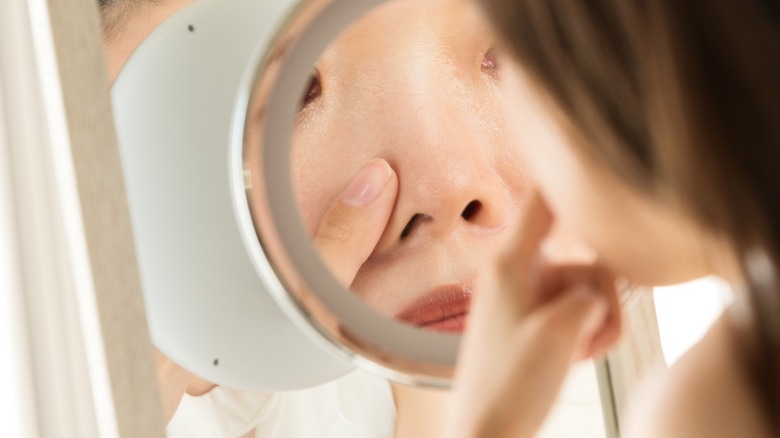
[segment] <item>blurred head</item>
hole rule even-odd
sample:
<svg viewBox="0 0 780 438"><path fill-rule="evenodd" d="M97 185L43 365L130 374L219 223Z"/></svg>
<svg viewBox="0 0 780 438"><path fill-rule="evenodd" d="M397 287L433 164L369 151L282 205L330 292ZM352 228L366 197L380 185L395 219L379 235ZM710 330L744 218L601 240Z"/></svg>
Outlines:
<svg viewBox="0 0 780 438"><path fill-rule="evenodd" d="M498 32L506 55L504 80L511 123L533 174L559 219L577 231L614 270L644 284L660 284L682 281L712 273L744 279L749 288L755 316L755 332L762 348L746 353L757 388L769 406L780 407L780 380L776 374L780 362L778 286L754 277L744 262L759 253L777 273L780 259L780 85L780 10L776 1L657 0L646 2L615 0L574 1L533 1L481 0ZM777 410L768 416L778 421Z"/></svg>
<svg viewBox="0 0 780 438"><path fill-rule="evenodd" d="M722 246L738 252L763 243L776 255L780 175L775 164L780 162L780 131L776 116L780 113L780 43L777 11L768 9L769 2L678 2L564 1L560 2L484 0L485 8L500 32L505 53L507 102L516 136L534 176L561 220L575 229L618 271L648 285L679 282L717 271L716 248Z"/></svg>

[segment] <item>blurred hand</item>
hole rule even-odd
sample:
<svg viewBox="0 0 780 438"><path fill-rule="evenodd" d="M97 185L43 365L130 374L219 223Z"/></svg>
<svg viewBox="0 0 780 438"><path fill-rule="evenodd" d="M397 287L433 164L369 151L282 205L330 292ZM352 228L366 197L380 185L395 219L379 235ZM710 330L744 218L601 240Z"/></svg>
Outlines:
<svg viewBox="0 0 780 438"><path fill-rule="evenodd" d="M158 384L163 411L166 424L172 419L185 393L194 396L199 396L208 392L217 385L201 379L180 367L155 348L155 360L157 372Z"/></svg>
<svg viewBox="0 0 780 438"><path fill-rule="evenodd" d="M603 269L592 265L549 265L540 257L540 247L552 224L552 216L540 195L534 194L523 213L518 234L511 250L500 262L497 271L488 284L478 285L460 352L455 382L456 398L454 402L449 437L531 437L538 431L552 406L573 362L601 354L618 339L620 328L620 308L612 276Z"/></svg>

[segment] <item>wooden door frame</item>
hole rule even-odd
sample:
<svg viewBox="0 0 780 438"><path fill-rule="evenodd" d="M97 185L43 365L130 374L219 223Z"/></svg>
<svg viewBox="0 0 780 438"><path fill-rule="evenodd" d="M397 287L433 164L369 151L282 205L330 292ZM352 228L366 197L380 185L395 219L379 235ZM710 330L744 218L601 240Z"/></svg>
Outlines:
<svg viewBox="0 0 780 438"><path fill-rule="evenodd" d="M2 123L0 188L8 195L2 234L9 237L6 248L14 260L6 280L14 305L20 342L14 346L18 361L28 364L29 372L21 385L29 390L29 407L34 411L25 416L24 429L34 436L92 437L164 437L164 432L151 345L148 333L109 96L109 85L96 0L3 0L0 4L0 99Z"/></svg>

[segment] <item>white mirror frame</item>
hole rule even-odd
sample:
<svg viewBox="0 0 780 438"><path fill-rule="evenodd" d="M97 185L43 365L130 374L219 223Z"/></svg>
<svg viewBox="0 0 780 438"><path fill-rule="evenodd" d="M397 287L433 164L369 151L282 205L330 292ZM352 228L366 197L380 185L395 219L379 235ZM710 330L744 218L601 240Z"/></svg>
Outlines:
<svg viewBox="0 0 780 438"><path fill-rule="evenodd" d="M185 7L155 30L134 53L116 79L112 91L119 143L152 341L166 356L186 369L211 382L235 388L272 392L299 389L321 384L348 373L355 367L326 342L291 321L267 290L280 286L275 276L254 266L236 213L235 190L243 190L240 167L234 166L231 144L241 141L247 98L238 88L248 71L254 72L254 60L259 59L296 4L297 0L202 0Z"/></svg>

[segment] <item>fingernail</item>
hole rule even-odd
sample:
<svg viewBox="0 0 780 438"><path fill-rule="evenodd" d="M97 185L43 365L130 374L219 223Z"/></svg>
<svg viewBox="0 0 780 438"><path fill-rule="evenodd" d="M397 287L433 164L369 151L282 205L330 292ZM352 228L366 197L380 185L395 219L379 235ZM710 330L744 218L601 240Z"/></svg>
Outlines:
<svg viewBox="0 0 780 438"><path fill-rule="evenodd" d="M385 160L379 159L375 159L364 165L341 195L341 202L348 205L355 206L366 206L374 202L381 193L392 175L392 171L389 165Z"/></svg>

